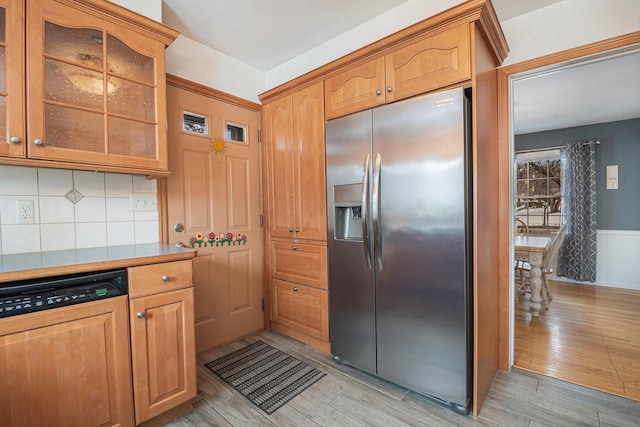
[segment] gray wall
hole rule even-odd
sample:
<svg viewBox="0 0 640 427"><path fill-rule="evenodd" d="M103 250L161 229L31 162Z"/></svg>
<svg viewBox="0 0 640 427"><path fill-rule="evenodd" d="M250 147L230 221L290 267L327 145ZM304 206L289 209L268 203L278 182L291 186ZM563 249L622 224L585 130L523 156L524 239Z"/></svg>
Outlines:
<svg viewBox="0 0 640 427"><path fill-rule="evenodd" d="M597 228L603 230L640 230L640 118L627 120L520 135L515 135L515 151L559 146L572 141L597 139L602 143L596 146L597 190ZM618 165L619 183L619 190L606 190L606 165Z"/></svg>

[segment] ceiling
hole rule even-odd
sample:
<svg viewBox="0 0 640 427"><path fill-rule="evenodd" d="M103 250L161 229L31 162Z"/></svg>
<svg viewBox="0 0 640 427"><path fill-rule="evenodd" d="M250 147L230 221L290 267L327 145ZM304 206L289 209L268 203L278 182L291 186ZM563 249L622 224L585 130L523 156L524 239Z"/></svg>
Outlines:
<svg viewBox="0 0 640 427"><path fill-rule="evenodd" d="M364 23L410 0L244 0L240 1L206 0L163 0L163 22L190 38L266 73L276 67L359 25ZM514 126L516 134L640 117L640 84L630 71L640 69L637 56L625 60L601 62L525 79L514 83ZM501 22L563 0L492 0ZM444 4L450 4L449 0L442 0Z"/></svg>

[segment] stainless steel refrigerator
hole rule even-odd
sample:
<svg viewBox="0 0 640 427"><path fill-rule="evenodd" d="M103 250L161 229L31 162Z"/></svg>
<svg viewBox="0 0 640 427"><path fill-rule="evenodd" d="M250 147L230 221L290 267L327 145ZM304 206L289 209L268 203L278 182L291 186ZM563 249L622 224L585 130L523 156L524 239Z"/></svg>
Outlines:
<svg viewBox="0 0 640 427"><path fill-rule="evenodd" d="M471 212L468 121L470 106L464 90L460 88L405 100L329 121L326 126L326 142L330 324L331 352L336 359L438 400L463 413L468 413L471 397L472 314L471 291Z"/></svg>

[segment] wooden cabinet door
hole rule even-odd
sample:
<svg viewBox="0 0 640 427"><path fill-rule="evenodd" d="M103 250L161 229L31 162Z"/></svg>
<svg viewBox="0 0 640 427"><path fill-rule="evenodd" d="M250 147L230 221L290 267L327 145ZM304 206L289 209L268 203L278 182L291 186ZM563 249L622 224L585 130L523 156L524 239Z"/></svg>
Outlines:
<svg viewBox="0 0 640 427"><path fill-rule="evenodd" d="M22 0L0 0L0 156L26 157L25 140L26 135L25 128L24 105L25 100L24 71L24 4Z"/></svg>
<svg viewBox="0 0 640 427"><path fill-rule="evenodd" d="M293 145L293 128L292 97L288 96L265 105L266 141L268 153L269 173L269 206L270 232L272 236L285 237L293 237L295 229L295 190L294 163L295 153Z"/></svg>
<svg viewBox="0 0 640 427"><path fill-rule="evenodd" d="M196 396L195 344L193 294L193 288L188 288L130 300L130 318L134 396L136 420L138 424L177 406Z"/></svg>
<svg viewBox="0 0 640 427"><path fill-rule="evenodd" d="M295 238L326 241L327 228L326 219L326 199L324 117L323 87L321 82L293 94L292 98L293 110L293 128L295 160Z"/></svg>
<svg viewBox="0 0 640 427"><path fill-rule="evenodd" d="M127 314L127 296L113 298L34 313L0 320L0 412L2 416L1 424L15 427L28 426L134 426L132 398L131 377Z"/></svg>
<svg viewBox="0 0 640 427"><path fill-rule="evenodd" d="M27 154L29 158L167 171L166 120L164 58L164 43L137 32L138 26L106 13L94 16L90 8L72 1L64 3L52 0L28 1L27 27L28 79L27 124L29 141L27 145Z"/></svg>
<svg viewBox="0 0 640 427"><path fill-rule="evenodd" d="M272 321L280 323L319 340L328 341L329 337L328 320L328 294L326 290L317 289L272 278L271 283L272 311Z"/></svg>
<svg viewBox="0 0 640 427"><path fill-rule="evenodd" d="M327 120L331 119L384 104L386 91L385 80L385 57L380 57L342 72L325 80L325 108Z"/></svg>
<svg viewBox="0 0 640 427"><path fill-rule="evenodd" d="M392 89L386 93L386 102L390 102L426 92L470 79L471 74L469 24L461 24L461 25L431 36L389 54L385 56L386 78L386 85Z"/></svg>

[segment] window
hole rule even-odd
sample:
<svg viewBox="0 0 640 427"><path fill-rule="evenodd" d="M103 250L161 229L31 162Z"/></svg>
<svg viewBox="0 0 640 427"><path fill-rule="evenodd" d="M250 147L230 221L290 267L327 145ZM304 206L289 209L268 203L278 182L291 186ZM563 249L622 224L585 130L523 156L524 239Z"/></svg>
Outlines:
<svg viewBox="0 0 640 427"><path fill-rule="evenodd" d="M208 135L208 121L207 117L197 114L183 111L183 130L186 132L193 133L205 136Z"/></svg>
<svg viewBox="0 0 640 427"><path fill-rule="evenodd" d="M242 126L228 122L226 122L226 133L225 140L230 141L241 142L246 143L246 126Z"/></svg>
<svg viewBox="0 0 640 427"><path fill-rule="evenodd" d="M562 216L561 207L561 174L562 162L560 156L560 150L543 150L516 154L516 216L528 225L530 232L544 233L558 231Z"/></svg>

